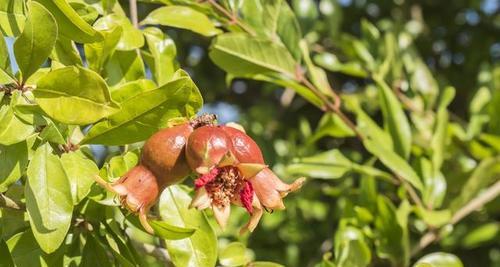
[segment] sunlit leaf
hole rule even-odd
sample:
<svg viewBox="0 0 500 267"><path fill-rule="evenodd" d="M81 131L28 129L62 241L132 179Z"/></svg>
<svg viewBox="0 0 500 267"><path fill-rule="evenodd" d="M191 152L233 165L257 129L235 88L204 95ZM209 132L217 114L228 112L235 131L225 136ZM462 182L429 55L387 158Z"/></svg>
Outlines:
<svg viewBox="0 0 500 267"><path fill-rule="evenodd" d="M92 71L79 67L70 66L52 71L40 79L37 84L37 88L34 92L37 102L44 111L55 120L65 123L82 125L91 123L97 121L114 113L118 110L119 106L112 100L107 86L105 82L99 75Z"/></svg>
<svg viewBox="0 0 500 267"><path fill-rule="evenodd" d="M50 145L46 144L38 148L28 166L27 174L28 178L28 182L25 189L26 201L26 205L34 235L40 247L44 252L49 253L56 251L61 245L64 240L71 223L73 207L70 184L59 158L53 154Z"/></svg>
<svg viewBox="0 0 500 267"><path fill-rule="evenodd" d="M51 12L55 18L57 22L60 34L65 37L69 39L73 40L79 43L89 43L98 41L102 40L103 36L83 19L79 15L71 6L66 0L34 0L39 2Z"/></svg>
<svg viewBox="0 0 500 267"><path fill-rule="evenodd" d="M415 264L414 267L463 267L463 265L460 259L456 256L452 254L441 252L435 252L430 254L426 255L418 260Z"/></svg>
<svg viewBox="0 0 500 267"><path fill-rule="evenodd" d="M179 76L162 86L156 89L143 92L121 103L122 107L120 111L112 115L108 119L98 123L92 127L82 142L83 143L95 143L111 145L126 144L145 140L154 133L160 129L167 126L168 120L177 117L192 117L202 105L202 100L197 87L185 72L180 71Z"/></svg>
<svg viewBox="0 0 500 267"><path fill-rule="evenodd" d="M141 23L141 25L156 24L185 29L207 36L212 36L222 32L215 27L215 26L206 15L191 8L184 6L164 6L166 7L157 8L146 17Z"/></svg>
<svg viewBox="0 0 500 267"><path fill-rule="evenodd" d="M47 59L55 44L57 38L58 30L55 19L49 11L37 2L32 2L30 6L30 12L23 31L14 44L14 51L17 63L22 74L22 77L25 82Z"/></svg>
<svg viewBox="0 0 500 267"><path fill-rule="evenodd" d="M160 198L159 205L160 215L163 221L179 227L188 227L197 229L193 235L185 239L179 240L166 240L167 247L173 263L178 266L214 266L217 258L217 240L215 234L208 221L205 214L194 209L189 209L189 205L191 201L191 197L178 186L173 185L167 188L162 194Z"/></svg>

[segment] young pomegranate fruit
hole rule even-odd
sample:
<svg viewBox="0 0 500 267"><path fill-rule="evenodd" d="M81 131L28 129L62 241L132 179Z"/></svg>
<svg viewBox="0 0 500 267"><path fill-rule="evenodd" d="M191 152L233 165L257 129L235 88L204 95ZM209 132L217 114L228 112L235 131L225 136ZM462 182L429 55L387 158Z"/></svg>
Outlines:
<svg viewBox="0 0 500 267"><path fill-rule="evenodd" d="M157 202L159 195L167 186L181 182L191 171L187 163L185 149L188 138L195 128L208 123L214 120L213 115L203 115L192 121L158 131L149 138L144 145L141 155L140 163L111 185L99 177L96 177L97 182L109 190L119 195L121 204L136 214L138 212L140 221L147 232L154 233L146 218L150 208Z"/></svg>
<svg viewBox="0 0 500 267"><path fill-rule="evenodd" d="M212 208L216 220L221 227L225 227L229 218L231 204L244 207L251 216L249 222L243 227L241 233L247 230L253 231L257 225L263 213L263 208L268 211L285 208L282 200L288 193L299 189L304 182L304 178L298 179L289 185L284 183L266 166L261 152L258 146L244 131L242 127L236 124L229 124L225 126L211 126L209 130L201 128L194 130L193 134L189 137L186 151L188 163L200 175L195 181L196 193L190 206L199 209Z"/></svg>

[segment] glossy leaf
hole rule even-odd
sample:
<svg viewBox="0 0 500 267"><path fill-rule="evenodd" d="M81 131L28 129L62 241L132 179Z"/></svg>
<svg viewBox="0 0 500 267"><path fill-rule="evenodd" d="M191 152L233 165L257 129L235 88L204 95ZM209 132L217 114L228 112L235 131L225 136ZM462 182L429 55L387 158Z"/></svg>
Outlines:
<svg viewBox="0 0 500 267"><path fill-rule="evenodd" d="M384 118L384 124L386 129L392 137L395 152L401 157L406 159L409 157L412 140L411 128L407 118L399 101L394 93L384 81L380 78L374 78L378 85L380 103Z"/></svg>
<svg viewBox="0 0 500 267"><path fill-rule="evenodd" d="M120 40L122 32L122 28L119 26L109 29L105 30L101 30L101 34L104 36L103 40L99 42L89 43L84 45L84 49L89 68L94 71L100 73L110 55L115 51L115 48Z"/></svg>
<svg viewBox="0 0 500 267"><path fill-rule="evenodd" d="M99 173L99 170L96 163L86 157L82 152L83 151L78 150L78 151L66 153L61 156L61 162L68 179L69 179L71 189L71 193L74 205L78 204L81 201L87 196L94 181L93 177Z"/></svg>
<svg viewBox="0 0 500 267"><path fill-rule="evenodd" d="M338 266L342 266L361 267L368 266L371 260L371 254L370 249L364 238L363 233L359 229L349 226L340 228L335 235L335 253L336 257L335 262Z"/></svg>
<svg viewBox="0 0 500 267"><path fill-rule="evenodd" d="M485 159L475 168L470 176L466 182L463 186L464 190L461 191L459 196L456 197L451 203L451 209L455 211L461 208L465 204L472 199L477 196L480 191L485 188L498 177L498 175L500 172L500 156L489 158Z"/></svg>
<svg viewBox="0 0 500 267"><path fill-rule="evenodd" d="M409 164L402 158L394 152L385 148L383 144L377 144L371 140L367 139L363 141L365 147L369 152L378 157L383 164L388 168L411 184L417 189L422 190L423 188L422 182L417 174Z"/></svg>
<svg viewBox="0 0 500 267"><path fill-rule="evenodd" d="M153 81L145 79L140 79L135 81L126 83L115 87L110 88L112 99L120 103L130 98L135 96L140 93L155 89L157 86Z"/></svg>
<svg viewBox="0 0 500 267"><path fill-rule="evenodd" d="M59 27L60 34L68 39L73 40L79 43L89 43L98 41L102 41L103 36L83 19L79 15L71 6L66 0L34 0L40 2L44 6L52 13L56 20Z"/></svg>
<svg viewBox="0 0 500 267"><path fill-rule="evenodd" d="M118 110L119 106L112 100L105 81L96 73L85 68L71 66L55 70L50 72L39 80L37 84L37 88L34 92L37 102L44 111L55 120L65 123L82 125L91 123L97 121L114 113Z"/></svg>
<svg viewBox="0 0 500 267"><path fill-rule="evenodd" d="M61 63L66 66L73 65L77 65L82 66L83 64L76 46L74 42L67 38L63 36L59 36L55 44L54 50L50 56L50 58Z"/></svg>
<svg viewBox="0 0 500 267"><path fill-rule="evenodd" d="M189 7L183 6L166 6L153 10L141 23L141 25L156 24L185 29L207 36L212 36L222 32L215 27L215 26L206 15Z"/></svg>
<svg viewBox="0 0 500 267"><path fill-rule="evenodd" d="M408 249L408 236L404 234L405 232L406 224L401 225L398 216L397 211L393 204L385 197L379 195L377 199L377 205L378 215L375 222L375 227L378 233L377 243L375 243L378 256L382 258L388 258L396 265L403 265L407 263L409 254Z"/></svg>
<svg viewBox="0 0 500 267"><path fill-rule="evenodd" d="M161 221L156 221L152 220L154 221L149 221L149 222L155 233L158 237L165 239L172 240L176 240L188 238L194 234L196 230L191 228L183 228L171 225L165 222Z"/></svg>
<svg viewBox="0 0 500 267"><path fill-rule="evenodd" d="M222 266L245 266L251 259L247 252L246 246L242 243L238 242L232 242L222 249L219 253L219 261Z"/></svg>
<svg viewBox="0 0 500 267"><path fill-rule="evenodd" d="M14 267L14 263L8 247L6 243L3 239L0 238L0 267Z"/></svg>
<svg viewBox="0 0 500 267"><path fill-rule="evenodd" d="M177 53L175 45L173 41L169 36L164 34L159 28L149 27L143 30L149 49L154 59L154 66L153 66L155 81L160 85L164 84L169 81L172 77L174 73L177 68L177 63L175 59Z"/></svg>
<svg viewBox="0 0 500 267"><path fill-rule="evenodd" d="M10 238L7 242L10 251L16 267L45 267L58 266L62 265L62 255L60 250L50 255L45 254L37 243L32 232L29 230L19 233Z"/></svg>
<svg viewBox="0 0 500 267"><path fill-rule="evenodd" d="M426 266L431 267L463 267L463 265L459 258L452 254L441 252L435 252L430 254L426 255L418 260L415 264L414 267L422 267Z"/></svg>
<svg viewBox="0 0 500 267"><path fill-rule="evenodd" d="M212 60L216 64L221 68L226 71L237 76L241 75L243 76L248 75L263 74L275 72L283 74L289 77L295 77L295 70L296 64L293 58L285 47L274 43L266 39L260 38L255 38L245 34L235 33L229 33L227 34L219 35L212 43L209 55Z"/></svg>
<svg viewBox="0 0 500 267"><path fill-rule="evenodd" d="M95 25L96 29L103 30L111 30L119 26L122 28L121 36L116 47L117 50L125 50L127 51L136 49L142 47L144 44L144 38L140 30L136 29L131 23L128 18L123 15L113 14L105 16L96 21Z"/></svg>
<svg viewBox="0 0 500 267"><path fill-rule="evenodd" d="M28 163L28 148L26 142L21 142L8 146L0 145L0 192L5 192L11 184L17 181L25 171L25 169Z"/></svg>
<svg viewBox="0 0 500 267"><path fill-rule="evenodd" d="M109 248L104 247L101 243L96 240L92 234L87 235L86 243L83 249L82 256L82 261L80 266L85 267L94 267L96 266L109 267L113 266L110 261L106 253Z"/></svg>
<svg viewBox="0 0 500 267"><path fill-rule="evenodd" d="M14 109L11 106L5 105L0 108L0 145L10 145L18 143L24 140L34 132L35 128L33 125L26 123L15 115Z"/></svg>
<svg viewBox="0 0 500 267"><path fill-rule="evenodd" d="M197 228L196 232L188 238L180 240L166 240L167 248L171 257L173 264L177 266L215 266L217 255L217 239L204 213L193 209L189 209L189 205L191 201L191 197L178 186L174 185L167 188L161 195L159 203L160 217L167 223L180 227Z"/></svg>
<svg viewBox="0 0 500 267"><path fill-rule="evenodd" d="M64 240L71 223L73 204L71 193L71 187L63 167L59 158L53 154L50 145L46 144L38 148L28 166L27 174L28 178L28 182L25 189L26 201L26 205L34 235L41 249L47 253L51 253L57 250L61 245Z"/></svg>
<svg viewBox="0 0 500 267"><path fill-rule="evenodd" d="M110 86L114 86L128 82L131 82L136 80L145 78L145 72L144 63L139 52L134 50L132 51L115 51L109 58L105 66L104 70L107 82Z"/></svg>
<svg viewBox="0 0 500 267"><path fill-rule="evenodd" d="M26 17L27 9L25 1L11 0L0 1L0 29L3 35L12 37L20 34L25 26Z"/></svg>
<svg viewBox="0 0 500 267"><path fill-rule="evenodd" d="M30 6L30 12L23 31L14 44L14 51L17 63L22 74L22 77L25 82L47 59L55 44L57 38L58 30L55 19L49 11L37 2L32 2Z"/></svg>
<svg viewBox="0 0 500 267"><path fill-rule="evenodd" d="M82 143L95 143L111 145L126 144L145 140L155 132L162 128L167 126L168 120L177 117L190 117L194 115L202 105L202 99L197 87L187 75L180 70L177 77L159 88L141 93L123 102L121 110L111 116L106 120L94 125L88 133Z"/></svg>

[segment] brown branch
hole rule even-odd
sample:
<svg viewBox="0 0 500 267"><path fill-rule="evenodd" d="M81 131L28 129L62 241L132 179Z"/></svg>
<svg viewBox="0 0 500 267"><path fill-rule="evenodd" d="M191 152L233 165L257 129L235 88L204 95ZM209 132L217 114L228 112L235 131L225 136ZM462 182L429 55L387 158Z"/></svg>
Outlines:
<svg viewBox="0 0 500 267"><path fill-rule="evenodd" d="M131 21L135 28L137 28L139 27L138 20L137 3L137 1L135 0L129 0L129 4L130 16Z"/></svg>
<svg viewBox="0 0 500 267"><path fill-rule="evenodd" d="M457 223L474 211L478 210L482 207L487 203L493 200L500 195L500 181L497 182L491 186L484 192L470 201L464 206L454 213L450 221L450 224L453 225ZM427 233L421 238L419 242L419 246L412 252L412 256L416 254L426 247L434 242L438 241L441 237L435 229L433 229Z"/></svg>

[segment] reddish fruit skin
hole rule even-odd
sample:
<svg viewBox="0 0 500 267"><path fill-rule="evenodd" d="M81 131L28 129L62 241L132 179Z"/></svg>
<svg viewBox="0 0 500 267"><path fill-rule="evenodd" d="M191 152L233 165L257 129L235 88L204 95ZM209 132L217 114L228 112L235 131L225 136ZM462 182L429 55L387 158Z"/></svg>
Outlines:
<svg viewBox="0 0 500 267"><path fill-rule="evenodd" d="M158 185L157 180L153 173L146 167L142 165L137 165L129 171L111 186L115 192L116 192L120 195L122 204L132 211L134 212L147 211L154 203L159 195L160 189Z"/></svg>
<svg viewBox="0 0 500 267"><path fill-rule="evenodd" d="M147 140L143 148L141 158L141 164L145 166L157 177L159 187L162 188L179 182L189 174L190 170L185 157L185 149L188 138L193 131L193 129L189 123L184 124L161 130L156 133Z"/></svg>
<svg viewBox="0 0 500 267"><path fill-rule="evenodd" d="M192 170L200 172L201 168L205 172L214 166L218 164L221 159L231 150L231 141L226 134L220 127L214 126L203 126L194 130L192 134L189 137L186 149L186 155L187 161Z"/></svg>
<svg viewBox="0 0 500 267"><path fill-rule="evenodd" d="M232 127L224 126L219 126L228 136L232 143L232 151L238 161L242 163L254 163L265 164L263 156L261 151L259 147L255 141L245 133L239 130Z"/></svg>

